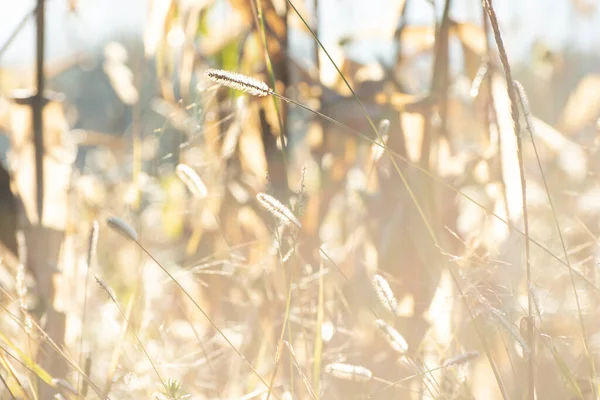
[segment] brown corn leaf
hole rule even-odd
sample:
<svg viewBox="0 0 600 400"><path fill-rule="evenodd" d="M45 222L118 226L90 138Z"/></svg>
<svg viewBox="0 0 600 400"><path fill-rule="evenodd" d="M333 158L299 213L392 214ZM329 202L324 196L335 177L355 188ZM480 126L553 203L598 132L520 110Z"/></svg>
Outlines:
<svg viewBox="0 0 600 400"><path fill-rule="evenodd" d="M600 114L600 75L596 74L589 74L581 79L575 89L571 94L563 111L558 125L560 129L568 134L572 134L577 132L589 125L593 124Z"/></svg>
<svg viewBox="0 0 600 400"><path fill-rule="evenodd" d="M456 22L451 27L451 34L456 35L463 46L477 55L482 56L486 53L486 35L480 25L477 25L467 22L460 23Z"/></svg>

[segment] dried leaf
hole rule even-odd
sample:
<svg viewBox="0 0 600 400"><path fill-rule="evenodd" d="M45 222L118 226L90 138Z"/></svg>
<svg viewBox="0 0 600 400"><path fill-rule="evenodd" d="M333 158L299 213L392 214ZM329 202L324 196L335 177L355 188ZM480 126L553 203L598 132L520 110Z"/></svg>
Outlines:
<svg viewBox="0 0 600 400"><path fill-rule="evenodd" d="M457 36L463 46L469 50L482 57L486 52L486 35L480 25L477 25L467 22L455 23L451 26L451 33Z"/></svg>
<svg viewBox="0 0 600 400"><path fill-rule="evenodd" d="M127 51L122 45L116 42L111 42L105 46L105 60L103 68L109 79L113 88L120 99L126 104L131 105L137 103L139 96L138 92L133 83L133 73L125 63L127 60Z"/></svg>
<svg viewBox="0 0 600 400"><path fill-rule="evenodd" d="M144 36L144 49L146 57L150 57L154 56L157 47L165 34L165 21L171 8L174 4L173 0L151 0L148 7L148 14L147 21L145 25Z"/></svg>
<svg viewBox="0 0 600 400"><path fill-rule="evenodd" d="M515 135L511 112L511 105L507 93L506 83L503 77L498 75L493 77L492 94L496 108L498 129L502 145L500 151L500 155L502 158L502 175L505 185L507 207L511 223L518 223L521 218L523 210L522 197L522 190L517 152L517 140Z"/></svg>
<svg viewBox="0 0 600 400"><path fill-rule="evenodd" d="M575 133L589 125L593 125L600 114L600 75L596 74L590 74L581 79L576 88L571 94L563 111L558 125L560 130L570 133Z"/></svg>
<svg viewBox="0 0 600 400"><path fill-rule="evenodd" d="M401 124L405 139L405 144L408 157L412 162L417 163L420 161L423 138L425 125L425 121L423 115L419 113L415 113L403 112L401 115Z"/></svg>

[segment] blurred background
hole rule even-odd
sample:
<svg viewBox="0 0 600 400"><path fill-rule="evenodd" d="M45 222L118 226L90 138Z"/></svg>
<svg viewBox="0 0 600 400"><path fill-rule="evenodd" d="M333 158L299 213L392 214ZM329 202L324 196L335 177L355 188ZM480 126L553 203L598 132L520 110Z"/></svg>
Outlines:
<svg viewBox="0 0 600 400"><path fill-rule="evenodd" d="M45 5L45 88L52 92L43 111L44 211L39 215L32 108L27 96L36 89L36 0L0 1L0 155L7 174L0 175L0 215L2 311L7 317L0 325L0 398L105 398L282 399L527 398L531 386L539 399L589 399L598 398L599 323L600 148L600 4L593 0L495 1L493 5L512 71L528 96L516 122L491 23L478 0L125 0L46 0ZM220 87L204 75L208 68L221 68L263 80L276 92L307 107ZM140 235L138 242L125 238L104 222L113 215ZM336 374L335 363L361 366L370 373ZM525 173L527 213L523 212L521 173ZM163 269L167 269L198 303L194 304ZM298 218L299 230L281 213L280 207Z"/></svg>

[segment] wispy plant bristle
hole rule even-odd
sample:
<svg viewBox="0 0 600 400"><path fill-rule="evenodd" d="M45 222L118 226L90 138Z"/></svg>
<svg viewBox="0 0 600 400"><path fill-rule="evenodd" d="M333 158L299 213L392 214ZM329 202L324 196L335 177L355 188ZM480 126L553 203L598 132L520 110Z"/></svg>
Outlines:
<svg viewBox="0 0 600 400"><path fill-rule="evenodd" d="M217 69L209 69L205 72L205 76L218 84L229 87L236 90L242 91L254 96L263 97L272 93L268 85L264 82L254 78L238 73Z"/></svg>
<svg viewBox="0 0 600 400"><path fill-rule="evenodd" d="M377 319L376 324L392 348L399 353L402 354L406 353L408 349L408 344L404 337L393 327L384 321L385 320Z"/></svg>
<svg viewBox="0 0 600 400"><path fill-rule="evenodd" d="M373 286L379 299L381 303L384 307L395 315L399 315L398 303L394 294L387 280L377 273L376 275L374 275L372 280Z"/></svg>
<svg viewBox="0 0 600 400"><path fill-rule="evenodd" d="M178 177L185 185L195 198L206 198L208 191L206 186L194 169L185 164L178 164L176 168L176 173Z"/></svg>
<svg viewBox="0 0 600 400"><path fill-rule="evenodd" d="M286 226L291 226L293 225L299 229L301 228L301 223L292 212L292 211L275 198L267 194L263 193L259 193L256 197L257 201L268 211Z"/></svg>
<svg viewBox="0 0 600 400"><path fill-rule="evenodd" d="M109 297L113 302L117 303L116 294L114 291L107 283L104 279L97 274L94 275L94 276L97 283L100 287Z"/></svg>
<svg viewBox="0 0 600 400"><path fill-rule="evenodd" d="M128 224L121 218L114 216L110 216L106 221L109 227L114 230L121 234L127 238L134 241L138 241L139 237L135 229Z"/></svg>
<svg viewBox="0 0 600 400"><path fill-rule="evenodd" d="M470 351L458 355L449 359L446 360L443 365L444 367L455 366L467 363L479 357L480 353L477 351Z"/></svg>
<svg viewBox="0 0 600 400"><path fill-rule="evenodd" d="M372 371L365 367L342 363L333 363L325 366L325 372L338 379L347 380L357 382L366 382L372 379Z"/></svg>

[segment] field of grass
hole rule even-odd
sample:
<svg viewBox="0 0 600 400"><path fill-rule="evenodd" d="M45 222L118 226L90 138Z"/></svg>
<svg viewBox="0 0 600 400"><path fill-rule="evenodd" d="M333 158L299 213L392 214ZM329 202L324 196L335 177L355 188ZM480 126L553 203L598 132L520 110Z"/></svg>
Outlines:
<svg viewBox="0 0 600 400"><path fill-rule="evenodd" d="M427 399L597 399L600 393L597 368L600 352L600 283L599 266L600 205L600 64L591 62L585 73L578 67L596 56L536 47L529 63L510 61L493 0L482 0L479 23L452 19L453 1L397 0L388 5L398 22L396 29L379 32L382 40L396 45L392 63L362 64L345 51L361 40L361 31L333 45L320 42L319 29L333 16L314 15L320 0L150 0L143 44L109 42L95 61L81 54L67 65L104 75L118 101L98 92L92 107L127 121L127 128L97 132L76 116L91 112L78 93L86 91L86 77L69 87L65 102L53 97L43 112L45 182L42 219L35 189L35 131L29 106L9 94L11 78L0 69L0 125L11 141L6 163L17 202L17 248L0 247L0 399ZM406 11L420 1L436 16L429 25L412 24ZM293 37L311 41L310 59L297 58ZM70 75L47 71L49 86L69 85ZM572 3L590 12L599 12L592 2ZM70 1L74 15L80 2Z"/></svg>

